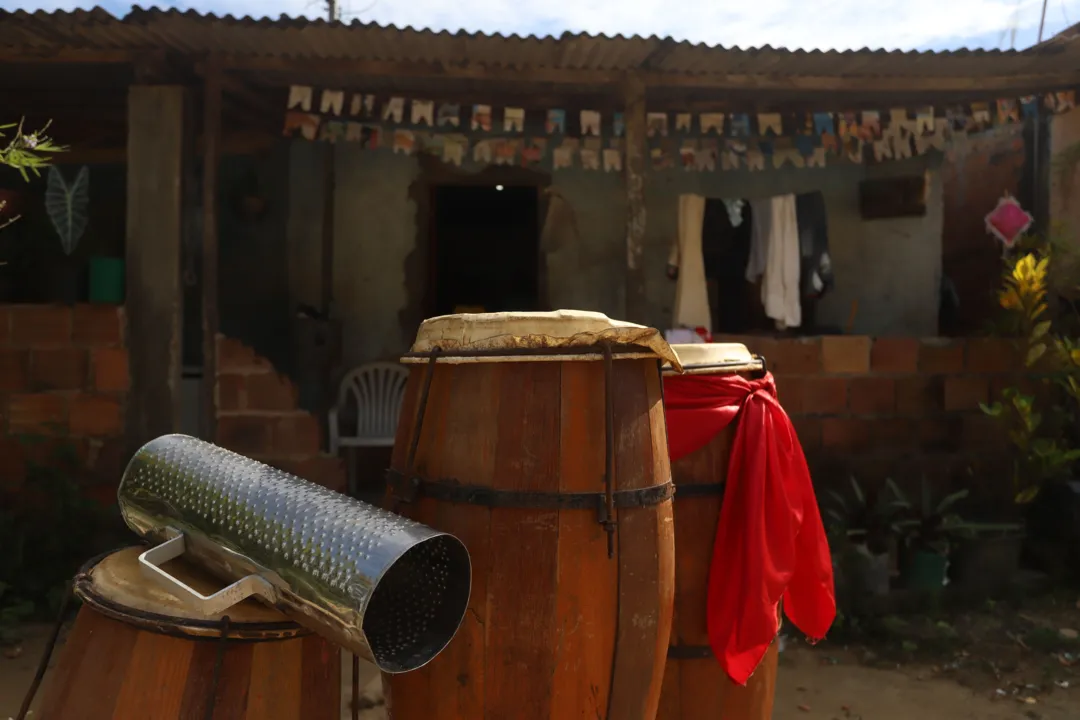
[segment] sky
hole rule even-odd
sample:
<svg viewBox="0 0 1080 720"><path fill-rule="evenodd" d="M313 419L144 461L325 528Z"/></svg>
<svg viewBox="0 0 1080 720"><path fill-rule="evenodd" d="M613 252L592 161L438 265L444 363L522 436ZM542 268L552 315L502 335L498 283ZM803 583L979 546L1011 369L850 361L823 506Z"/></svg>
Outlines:
<svg viewBox="0 0 1080 720"><path fill-rule="evenodd" d="M421 28L546 35L573 32L670 36L680 40L745 47L768 45L793 49L859 49L864 47L909 50L1028 47L1036 42L1043 0L745 0L736 3L717 0L680 3L664 0L339 0L344 19ZM180 0L156 5L239 16L325 16L324 0ZM1047 0L1045 39L1080 20L1080 0ZM61 0L0 0L0 9L48 10L90 8L90 3ZM101 6L120 17L129 10L128 3L99 0Z"/></svg>

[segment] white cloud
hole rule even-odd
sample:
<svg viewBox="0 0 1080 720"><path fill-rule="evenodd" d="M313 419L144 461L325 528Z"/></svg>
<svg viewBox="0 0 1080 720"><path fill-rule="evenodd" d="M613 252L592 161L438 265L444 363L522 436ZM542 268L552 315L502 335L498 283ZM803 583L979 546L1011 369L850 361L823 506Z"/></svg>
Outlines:
<svg viewBox="0 0 1080 720"><path fill-rule="evenodd" d="M694 42L746 47L767 45L804 49L914 48L938 45L968 38L993 38L985 44L997 46L996 35L1013 26L1023 31L1037 26L1043 0L800 0L699 1L696 6L663 0L339 0L346 18L422 28L529 34L558 34L565 30L612 34L669 36ZM276 17L281 14L315 17L325 14L322 0L280 0L272 5L258 0L189 0L177 6L207 12ZM1050 0L1048 27L1059 30L1070 16L1080 21L1080 0ZM78 5L61 0L0 0L0 8L70 8ZM124 7L109 3L109 10L122 13Z"/></svg>

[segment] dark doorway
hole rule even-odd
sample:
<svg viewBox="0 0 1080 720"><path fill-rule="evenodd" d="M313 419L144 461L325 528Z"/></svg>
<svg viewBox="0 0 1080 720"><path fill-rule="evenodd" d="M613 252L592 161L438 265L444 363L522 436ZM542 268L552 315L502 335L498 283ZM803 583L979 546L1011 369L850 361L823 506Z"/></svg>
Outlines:
<svg viewBox="0 0 1080 720"><path fill-rule="evenodd" d="M539 251L538 190L531 186L474 185L436 186L433 192L433 222L431 230L433 265L429 291L432 295L431 309L435 315L468 312L532 311L539 308Z"/></svg>

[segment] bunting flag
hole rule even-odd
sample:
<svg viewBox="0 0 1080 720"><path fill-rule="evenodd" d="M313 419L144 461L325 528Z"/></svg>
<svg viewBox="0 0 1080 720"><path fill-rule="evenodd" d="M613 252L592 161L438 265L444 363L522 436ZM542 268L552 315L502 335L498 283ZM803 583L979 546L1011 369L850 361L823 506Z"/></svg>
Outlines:
<svg viewBox="0 0 1080 720"><path fill-rule="evenodd" d="M1075 108L1075 92L1070 90L951 106L784 113L775 112L699 113L648 111L645 122L650 166L656 170L680 169L685 172L754 171L787 168L821 168L829 165L890 162L947 150L953 144L967 142L968 136L997 127L1021 124L1041 110L1057 115ZM282 131L286 137L334 143L355 143L364 150L379 150L406 155L426 152L450 164L495 164L564 170L622 172L625 114L585 109L573 113L568 127L566 109L495 108L482 104L464 106L460 104L331 88L296 85L289 88Z"/></svg>

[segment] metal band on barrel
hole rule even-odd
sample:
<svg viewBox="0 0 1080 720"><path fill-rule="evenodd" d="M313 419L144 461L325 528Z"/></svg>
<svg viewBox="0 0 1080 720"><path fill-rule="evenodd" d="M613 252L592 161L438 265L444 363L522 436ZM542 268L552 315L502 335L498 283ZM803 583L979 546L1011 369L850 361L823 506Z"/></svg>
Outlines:
<svg viewBox="0 0 1080 720"><path fill-rule="evenodd" d="M676 660L705 659L710 659L715 657L712 648L707 645L671 645L668 651L668 658Z"/></svg>
<svg viewBox="0 0 1080 720"><path fill-rule="evenodd" d="M444 502L474 505L493 508L570 510L575 509L594 510L608 506L607 492L574 493L553 493L503 490L479 486L464 485L451 480L430 480L415 476L408 477L393 470L388 470L386 477L392 493L403 502L412 502L421 496ZM616 509L654 506L669 500L675 492L674 484L669 481L662 484L641 489L612 491L611 501Z"/></svg>

